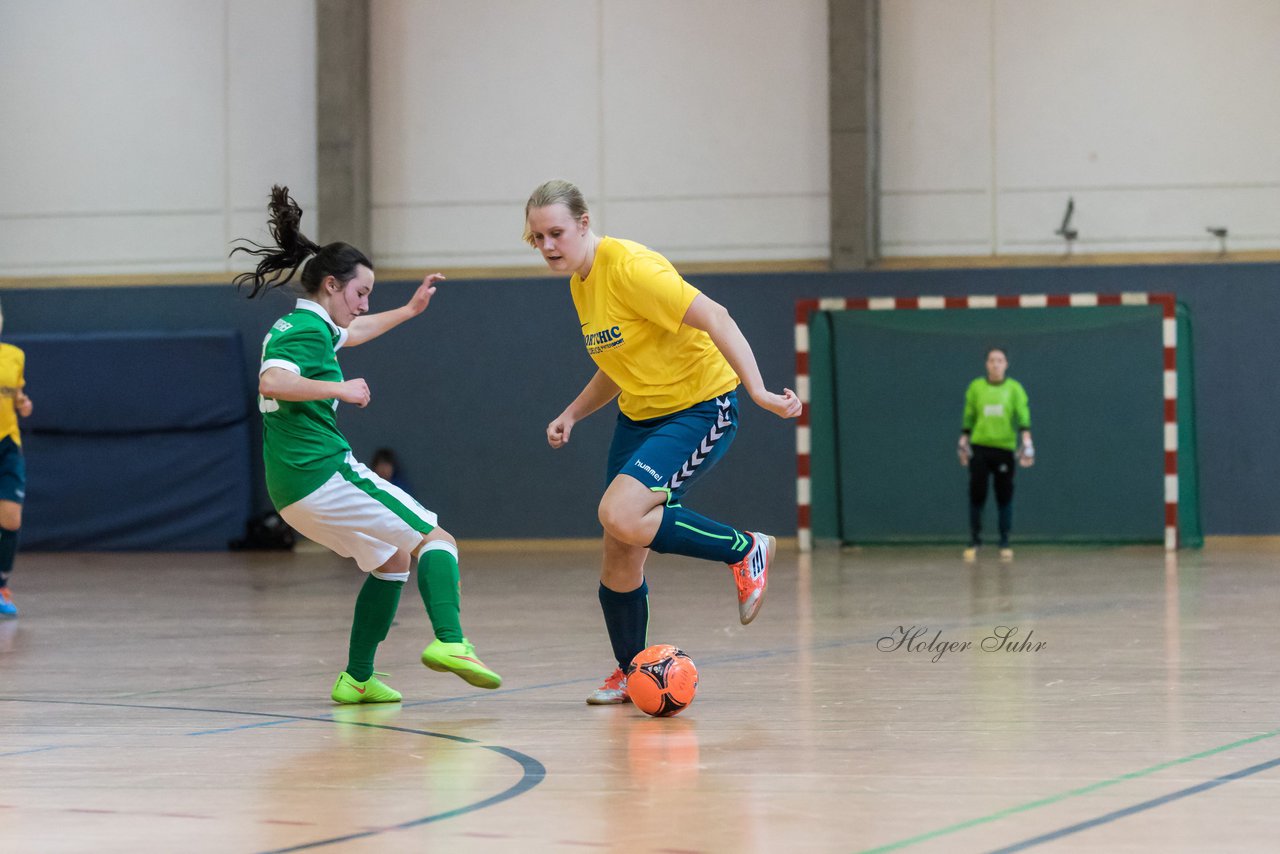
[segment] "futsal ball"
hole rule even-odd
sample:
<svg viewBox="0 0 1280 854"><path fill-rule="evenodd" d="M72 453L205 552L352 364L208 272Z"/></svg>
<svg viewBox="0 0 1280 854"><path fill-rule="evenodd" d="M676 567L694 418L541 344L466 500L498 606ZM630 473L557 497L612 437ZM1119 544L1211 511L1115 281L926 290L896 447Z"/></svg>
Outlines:
<svg viewBox="0 0 1280 854"><path fill-rule="evenodd" d="M698 677L696 666L687 654L673 645L661 644L649 647L636 655L627 669L627 689L633 704L647 714L657 717L665 717L677 714L687 707L693 700L697 689Z"/></svg>

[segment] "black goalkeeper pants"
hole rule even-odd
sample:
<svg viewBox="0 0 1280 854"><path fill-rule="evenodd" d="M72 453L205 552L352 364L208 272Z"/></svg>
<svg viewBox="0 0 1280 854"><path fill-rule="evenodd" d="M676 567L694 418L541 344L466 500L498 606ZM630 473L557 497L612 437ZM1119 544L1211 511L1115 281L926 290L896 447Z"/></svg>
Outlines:
<svg viewBox="0 0 1280 854"><path fill-rule="evenodd" d="M972 445L973 456L969 465L970 478L969 487L971 545L981 545L982 510L987 498L989 480L993 481L998 513L998 524L1001 546L1007 546L1012 519L1012 503L1016 462L1013 451L981 445Z"/></svg>

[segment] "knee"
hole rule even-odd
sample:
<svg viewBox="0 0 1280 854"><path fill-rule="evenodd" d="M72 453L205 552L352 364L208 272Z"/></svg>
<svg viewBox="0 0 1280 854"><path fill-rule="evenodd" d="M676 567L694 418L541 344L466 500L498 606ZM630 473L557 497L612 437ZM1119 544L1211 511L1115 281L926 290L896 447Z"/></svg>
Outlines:
<svg viewBox="0 0 1280 854"><path fill-rule="evenodd" d="M385 581L405 581L408 576L410 555L402 550L398 550L390 559L376 569L372 571L372 575Z"/></svg>
<svg viewBox="0 0 1280 854"><path fill-rule="evenodd" d="M435 550L443 551L452 555L455 561L459 559L457 543L453 536L443 529L438 527L430 533L424 536L414 553L414 557L420 562L426 559L427 552Z"/></svg>
<svg viewBox="0 0 1280 854"><path fill-rule="evenodd" d="M638 538L642 536L638 531L640 518L638 514L624 502L610 499L607 495L601 502L598 509L598 519L605 531L624 544L635 546L645 546L647 542L639 542Z"/></svg>
<svg viewBox="0 0 1280 854"><path fill-rule="evenodd" d="M22 505L12 502L0 502L0 527L12 531L20 529L22 522Z"/></svg>
<svg viewBox="0 0 1280 854"><path fill-rule="evenodd" d="M598 520L606 533L616 537L616 530L620 521L620 512L607 500L602 500L598 507Z"/></svg>
<svg viewBox="0 0 1280 854"><path fill-rule="evenodd" d="M444 543L452 547L456 550L457 546L455 538L443 528L436 527L428 534L424 536L420 548L430 543L435 542Z"/></svg>

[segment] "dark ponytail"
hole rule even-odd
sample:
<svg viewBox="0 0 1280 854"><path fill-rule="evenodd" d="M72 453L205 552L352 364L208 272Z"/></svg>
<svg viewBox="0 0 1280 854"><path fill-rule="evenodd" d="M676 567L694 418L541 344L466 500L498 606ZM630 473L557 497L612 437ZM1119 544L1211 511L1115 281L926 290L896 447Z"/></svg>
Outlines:
<svg viewBox="0 0 1280 854"><path fill-rule="evenodd" d="M309 294L315 294L326 277L332 276L344 285L354 277L360 264L373 270L373 265L363 253L346 243L336 242L321 247L300 233L301 208L289 194L288 188L277 185L272 188L269 206L269 229L276 246L267 246L247 240L241 241L249 245L233 247L231 254L242 252L260 258L255 270L237 275L232 281L238 288L251 283L250 299L272 288L282 286L290 282L300 266L305 262L300 280L303 290Z"/></svg>

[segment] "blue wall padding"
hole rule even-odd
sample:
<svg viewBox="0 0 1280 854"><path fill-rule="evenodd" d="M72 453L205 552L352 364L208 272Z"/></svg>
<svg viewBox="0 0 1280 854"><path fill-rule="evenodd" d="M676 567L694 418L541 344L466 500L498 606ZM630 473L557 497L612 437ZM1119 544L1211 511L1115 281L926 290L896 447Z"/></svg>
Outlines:
<svg viewBox="0 0 1280 854"><path fill-rule="evenodd" d="M242 343L237 332L187 332L183 333L112 333L27 335L5 339L27 352L26 378L34 399L39 388L39 404L23 425L24 431L56 431L61 433L102 434L200 430L243 422L248 417Z"/></svg>
<svg viewBox="0 0 1280 854"><path fill-rule="evenodd" d="M253 399L246 383L244 349L238 331L183 333L44 334L6 337L27 353L26 386L36 408L23 425L23 446L28 472L22 547L33 550L200 550L225 548L229 540L243 535L245 522L252 511L250 403Z"/></svg>
<svg viewBox="0 0 1280 854"><path fill-rule="evenodd" d="M338 421L359 459L366 461L383 444L396 450L419 498L460 542L475 538L599 536L597 504L616 407L611 405L575 426L570 446L554 451L546 444L545 427L579 392L595 370L583 347L566 279L543 277L519 280L456 279L442 283L427 312L373 342L339 352L344 374L367 379L373 396L369 407L339 406ZM1174 293L1194 317L1195 379L1204 534L1270 535L1280 531L1280 398L1269 381L1280 358L1280 263L1240 263L1100 267L1069 260L1043 268L760 274L688 275L689 281L729 309L754 350L767 385L775 390L795 384L795 305L797 298L875 296L1153 291ZM251 301L229 284L4 290L5 340L32 333L240 330L246 405L252 410L262 340L274 320L293 309L294 295L274 291ZM793 535L796 525L796 429L741 396L741 430L730 452L687 498L685 504L702 514L753 530ZM253 513L269 509L261 466L260 415L250 417ZM403 305L420 282L380 279L370 299L374 313ZM935 431L937 447L950 453L956 439L953 409ZM951 509L959 499L950 485L929 498ZM1036 414L1040 430L1050 430L1047 410ZM28 476L33 486L41 476L32 461ZM42 404L41 390L31 387L38 410ZM1046 464L1053 447L1038 448Z"/></svg>

